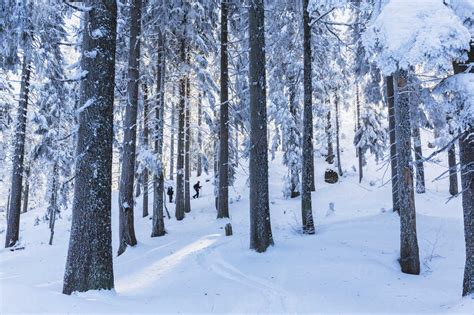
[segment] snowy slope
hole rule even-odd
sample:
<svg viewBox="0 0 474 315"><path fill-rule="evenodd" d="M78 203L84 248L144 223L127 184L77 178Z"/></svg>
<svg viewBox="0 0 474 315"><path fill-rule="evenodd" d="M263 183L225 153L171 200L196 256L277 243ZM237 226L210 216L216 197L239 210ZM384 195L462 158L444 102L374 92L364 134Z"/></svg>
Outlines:
<svg viewBox="0 0 474 315"><path fill-rule="evenodd" d="M451 313L474 314L474 300L470 298L461 299L461 288L464 263L464 245L461 200L457 198L448 203L447 180L431 181L446 168L446 160L427 164L427 194L416 196L418 235L422 273L418 276L402 274L398 265L399 231L398 216L390 211L390 183L384 185L378 178L388 179L390 171L370 160L363 182L359 185L351 165L356 165L355 153L350 144L352 137L348 134L343 141L345 149L342 162L347 173L340 183L332 185L323 182L323 174L326 164L322 159L316 159L316 191L312 196L317 233L312 236L298 234L300 223L300 199L285 200L281 194L285 169L281 164L281 153L270 165L271 222L276 245L261 255L249 250L249 207L246 169L241 167L235 189L231 189L230 220L216 220L211 183L201 179L203 194L199 200L192 200L192 212L181 222L175 221L173 206L167 204L173 218L165 221L168 235L150 239L151 219L141 217L141 200L136 207L136 230L139 243L135 248L128 248L124 255L114 258L115 292L95 291L68 296L61 294L63 274L67 251L70 210L57 223L54 246L48 246L49 232L46 222L34 225L35 218L42 215L45 209L37 209L21 216L21 244L26 249L15 251L0 249L0 313L21 312L108 312L223 313L227 312L276 313L310 312L315 313ZM113 220L114 254L117 249L118 223L117 207L114 203ZM225 237L223 227L229 221L233 224L234 236ZM5 216L1 212L0 231L5 229ZM335 213L328 212L330 202L334 202Z"/></svg>

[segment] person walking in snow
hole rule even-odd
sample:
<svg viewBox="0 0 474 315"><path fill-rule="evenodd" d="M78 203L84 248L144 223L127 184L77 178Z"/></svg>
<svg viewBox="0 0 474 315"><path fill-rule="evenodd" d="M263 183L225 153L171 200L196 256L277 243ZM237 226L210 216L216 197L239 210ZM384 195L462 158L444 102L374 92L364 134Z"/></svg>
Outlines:
<svg viewBox="0 0 474 315"><path fill-rule="evenodd" d="M193 195L193 199L195 199L199 198L199 190L203 187L201 186L200 185L200 181L198 181L193 187L196 192L196 193L197 194Z"/></svg>
<svg viewBox="0 0 474 315"><path fill-rule="evenodd" d="M167 190L167 194L169 197L169 203L172 203L173 201L173 196L174 192L172 186L169 186Z"/></svg>

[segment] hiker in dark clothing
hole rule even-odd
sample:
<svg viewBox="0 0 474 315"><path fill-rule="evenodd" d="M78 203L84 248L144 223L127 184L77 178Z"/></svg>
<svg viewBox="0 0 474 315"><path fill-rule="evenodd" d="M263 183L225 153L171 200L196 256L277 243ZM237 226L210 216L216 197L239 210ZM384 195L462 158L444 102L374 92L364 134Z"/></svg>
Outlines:
<svg viewBox="0 0 474 315"><path fill-rule="evenodd" d="M193 195L193 199L199 198L199 190L203 187L199 185L200 183L200 181L198 181L193 187L196 192L196 193L197 194Z"/></svg>
<svg viewBox="0 0 474 315"><path fill-rule="evenodd" d="M169 197L169 203L172 203L173 201L173 196L174 192L172 186L169 186L167 190L167 194Z"/></svg>

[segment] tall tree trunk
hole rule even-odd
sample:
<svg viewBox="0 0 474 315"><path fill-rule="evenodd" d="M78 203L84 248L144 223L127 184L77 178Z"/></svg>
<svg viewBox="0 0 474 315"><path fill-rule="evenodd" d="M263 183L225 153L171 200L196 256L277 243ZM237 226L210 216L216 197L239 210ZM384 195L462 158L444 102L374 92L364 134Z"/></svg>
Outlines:
<svg viewBox="0 0 474 315"><path fill-rule="evenodd" d="M197 177L200 177L202 173L202 157L203 151L202 153L203 148L202 143L203 145L202 136L202 129L201 131L202 123L202 97L200 93L199 92L198 99L198 133L197 137L198 145L197 166Z"/></svg>
<svg viewBox="0 0 474 315"><path fill-rule="evenodd" d="M388 106L389 130L390 154L391 173L392 195L392 203L394 212L400 213L399 197L398 184L398 161L396 144L395 129L395 118L394 95L394 87L393 76L387 76L386 79L387 92Z"/></svg>
<svg viewBox="0 0 474 315"><path fill-rule="evenodd" d="M357 130L360 130L361 126L360 121L360 98L359 85L360 84L356 83L356 111L357 119L356 117ZM364 157L363 156L362 150L359 146L357 149L358 164L359 170L359 183L361 183L363 176L363 161Z"/></svg>
<svg viewBox="0 0 474 315"><path fill-rule="evenodd" d="M474 135L474 129L471 125L471 129L465 132L461 138L459 143L460 151L461 173L462 199L464 218L464 231L466 247L466 259L463 286L463 296L474 293Z"/></svg>
<svg viewBox="0 0 474 315"><path fill-rule="evenodd" d="M343 175L341 159L340 137L340 133L339 112L339 98L337 95L338 91L335 91L335 111L336 117L335 115L336 133L336 155L338 171L339 176Z"/></svg>
<svg viewBox="0 0 474 315"><path fill-rule="evenodd" d="M411 149L411 129L409 91L406 71L400 69L395 76L396 87L395 94L395 132L398 161L398 174L400 174L398 185L399 189L400 223L400 263L402 272L410 274L420 274L419 252L417 239L415 201L414 196L412 158Z"/></svg>
<svg viewBox="0 0 474 315"><path fill-rule="evenodd" d="M51 193L48 210L49 214L49 222L50 234L49 245L52 245L54 234L54 230L56 218L56 215L58 211L57 200L58 181L59 177L59 168L58 163L56 160L53 166L52 178Z"/></svg>
<svg viewBox="0 0 474 315"><path fill-rule="evenodd" d="M266 90L265 57L264 5L264 0L253 0L249 7L249 72L250 94L250 144L249 174L250 190L250 248L260 252L265 252L269 245L273 245L273 239L271 230L268 185L268 154L267 131Z"/></svg>
<svg viewBox="0 0 474 315"><path fill-rule="evenodd" d="M238 122L235 121L234 123L235 127L235 156L234 158L236 167L238 167L239 163L239 126Z"/></svg>
<svg viewBox="0 0 474 315"><path fill-rule="evenodd" d="M190 196L191 195L190 188L190 144L191 140L190 119L190 112L191 98L190 91L191 93L190 86L190 76L189 73L186 77L186 88L185 92L186 96L185 109L186 113L185 114L185 205L184 210L187 214L191 211L191 207ZM190 51L188 46L187 53L187 63L190 64Z"/></svg>
<svg viewBox="0 0 474 315"><path fill-rule="evenodd" d="M148 149L149 147L149 115L148 92L147 84L143 84L143 107L144 105L143 114L143 140L145 148ZM148 167L143 170L143 212L142 216L147 218L148 214L148 182L149 176Z"/></svg>
<svg viewBox="0 0 474 315"><path fill-rule="evenodd" d="M84 6L94 8L85 13L85 29L83 33L81 68L88 71L86 78L81 81L80 95L80 104L85 107L79 116L79 128L77 134L76 172L72 213L72 222L69 246L64 279L63 293L70 294L75 291L110 289L114 287L112 256L111 211L112 168L113 118L117 9L115 1L100 0L87 0ZM92 31L101 28L103 36L95 37L91 35ZM97 51L95 58L87 58L87 52Z"/></svg>
<svg viewBox="0 0 474 315"><path fill-rule="evenodd" d="M228 96L228 83L229 79L228 72L228 54L227 50L228 40L228 27L227 23L228 15L228 0L221 0L221 34L220 69L220 125L219 166L219 195L218 199L219 203L218 209L217 218L228 218L229 216L228 202L229 168L229 119Z"/></svg>
<svg viewBox="0 0 474 315"><path fill-rule="evenodd" d="M299 125L297 108L296 99L296 81L294 76L289 77L289 110L291 115L292 125L290 132L292 136L290 137L296 137L297 141L300 141L300 133L297 126ZM298 163L293 159L290 166L290 180L291 184L290 191L290 198L297 198L300 194L299 187L299 175L301 171L299 163ZM289 146L286 146L286 150L290 150ZM293 145L298 145L298 143L293 143ZM285 143L286 141L282 142Z"/></svg>
<svg viewBox="0 0 474 315"><path fill-rule="evenodd" d="M154 194L153 201L153 220L151 237L155 237L162 236L166 233L164 223L164 215L163 211L164 203L164 182L163 159L163 150L164 108L164 93L165 71L165 58L164 54L165 44L164 36L161 30L159 30L158 39L158 54L156 80L157 82L157 100L155 110L155 128L154 132L155 142L155 155L158 160L159 166L159 170L155 171L153 179Z"/></svg>
<svg viewBox="0 0 474 315"><path fill-rule="evenodd" d="M302 161L302 192L301 205L302 217L303 233L308 234L314 234L315 232L312 210L312 204L311 195L314 173L314 169L312 168L313 154L313 145L312 141L313 137L312 90L312 67L311 44L311 35L310 18L308 10L308 0L303 0L303 12L304 50L304 98L303 121L303 137L302 150L303 154Z"/></svg>
<svg viewBox="0 0 474 315"><path fill-rule="evenodd" d="M23 201L22 212L25 213L27 212L28 208L29 195L29 191L30 171L30 166L27 166L25 170L25 178L24 176L25 185L23 197Z"/></svg>
<svg viewBox="0 0 474 315"><path fill-rule="evenodd" d="M416 192L422 194L420 193L425 193L425 181L423 161L422 150L421 142L420 129L416 124L416 122L413 122L412 134L414 145L415 159L416 181Z"/></svg>
<svg viewBox="0 0 474 315"><path fill-rule="evenodd" d="M118 255L120 255L125 251L127 246L135 246L137 242L134 229L134 202L133 198L134 176L136 152L136 135L139 79L140 55L141 8L142 0L133 0L130 9L130 40L128 62L127 105L125 115L122 164L120 185L119 190L119 244Z"/></svg>
<svg viewBox="0 0 474 315"><path fill-rule="evenodd" d="M327 140L327 144L328 148L326 160L329 164L333 164L334 162L334 151L332 137L332 133L331 114L331 110L329 107L327 114L327 123L325 131L326 131Z"/></svg>
<svg viewBox="0 0 474 315"><path fill-rule="evenodd" d="M474 135L474 124L471 122L468 128L462 135L459 141L460 163L461 173L462 200L464 219L464 230L466 254L466 258L463 285L463 296L474 293ZM474 73L474 67L469 66L474 63L474 41L470 41L470 50L468 54L468 60L463 64L454 63L454 73L457 74L467 72ZM465 104L463 105L470 106Z"/></svg>
<svg viewBox="0 0 474 315"><path fill-rule="evenodd" d="M174 152L175 150L174 145L175 147L174 135L176 131L175 122L176 107L175 104L171 104L171 122L170 143L170 161L169 176L169 180L174 180Z"/></svg>
<svg viewBox="0 0 474 315"><path fill-rule="evenodd" d="M449 177L449 191L452 196L454 196L458 194L458 187L457 168L456 159L455 144L453 143L449 149L448 152Z"/></svg>
<svg viewBox="0 0 474 315"><path fill-rule="evenodd" d="M8 214L5 246L6 248L14 246L17 242L19 238L19 230L21 207L23 174L24 168L24 157L26 132L27 110L29 95L30 77L31 71L30 66L30 62L27 56L24 56L23 61L21 82L20 91L20 98L18 108L16 124L15 128L14 153L12 160L13 169L12 171L11 194L10 205Z"/></svg>
<svg viewBox="0 0 474 315"><path fill-rule="evenodd" d="M175 212L175 216L178 221L184 219L185 213L185 202L184 179L184 158L185 132L184 128L185 123L186 81L186 77L183 75L180 79L180 83L179 92L180 96L178 112L179 116L178 131L178 149L177 164L176 187L176 196L175 200L176 204ZM186 60L186 53L185 40L184 37L181 41L180 56L181 54L181 61L183 64Z"/></svg>
<svg viewBox="0 0 474 315"><path fill-rule="evenodd" d="M218 161L219 151L219 137L214 135L214 141L213 145L214 149L214 185L215 207L218 212L218 210L219 180L219 165ZM218 135L220 125L219 124L219 120L216 109L214 109L214 122L213 126L214 132L215 135Z"/></svg>

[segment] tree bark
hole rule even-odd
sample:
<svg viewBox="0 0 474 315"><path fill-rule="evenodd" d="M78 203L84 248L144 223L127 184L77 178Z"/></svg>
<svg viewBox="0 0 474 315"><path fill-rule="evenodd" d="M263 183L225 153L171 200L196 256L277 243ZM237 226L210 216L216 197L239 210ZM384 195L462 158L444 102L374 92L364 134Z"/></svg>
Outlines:
<svg viewBox="0 0 474 315"><path fill-rule="evenodd" d="M326 160L329 164L333 164L334 162L334 151L331 131L332 133L331 114L331 109L328 109L327 116L326 134L327 138L327 144L328 148Z"/></svg>
<svg viewBox="0 0 474 315"><path fill-rule="evenodd" d="M234 158L236 167L238 167L239 163L239 126L238 122L234 121L235 129L235 154Z"/></svg>
<svg viewBox="0 0 474 315"><path fill-rule="evenodd" d="M466 255L465 268L463 282L463 296L474 293L474 135L474 127L472 121L466 130L462 135L459 141L460 162L461 172L462 204L463 206L464 228ZM469 72L474 74L474 67L469 66L474 63L474 41L470 41L470 50L468 53L468 60L462 64L454 63L454 74Z"/></svg>
<svg viewBox="0 0 474 315"><path fill-rule="evenodd" d="M219 151L219 138L218 134L220 125L219 124L219 120L216 109L214 109L214 122L213 127L215 136L216 135L213 140L214 154L214 161L213 165L214 171L214 194L215 198L214 202L216 210L218 211L218 197L219 193L218 189L219 185L219 165L218 161Z"/></svg>
<svg viewBox="0 0 474 315"><path fill-rule="evenodd" d="M174 163L175 139L174 135L176 131L175 124L175 116L176 108L174 104L171 104L171 122L170 143L170 163L169 176L169 180L174 180Z"/></svg>
<svg viewBox="0 0 474 315"><path fill-rule="evenodd" d="M155 155L159 164L159 169L155 171L153 179L154 182L153 187L154 196L153 197L153 211L152 230L151 237L155 237L162 236L166 234L164 223L164 215L163 211L164 203L164 182L163 159L163 146L164 112L164 96L165 62L165 58L164 54L165 44L164 36L160 29L158 33L158 54L156 80L157 82L157 100L155 110L155 128L154 132L155 142Z"/></svg>
<svg viewBox="0 0 474 315"><path fill-rule="evenodd" d="M178 131L178 149L177 164L176 187L176 196L175 200L176 204L175 212L175 216L178 221L184 219L185 213L184 208L185 210L184 173L184 153L185 133L184 129L185 121L186 83L186 79L184 75L180 79L180 85L179 90L180 96L178 112L179 116ZM181 41L180 56L181 54L181 62L185 63L186 59L185 54L186 54L185 47L185 40L184 37Z"/></svg>
<svg viewBox="0 0 474 315"><path fill-rule="evenodd" d="M25 186L24 191L22 211L24 213L26 213L28 209L29 194L29 190L30 172L30 166L27 166L25 170L25 178L24 176Z"/></svg>
<svg viewBox="0 0 474 315"><path fill-rule="evenodd" d="M390 154L391 173L392 195L392 203L394 212L400 213L399 199L398 184L398 170L396 142L395 131L395 120L394 97L394 87L393 76L387 76L386 79L387 92L388 106L389 130Z"/></svg>
<svg viewBox="0 0 474 315"><path fill-rule="evenodd" d="M268 247L274 244L271 229L269 203L268 180L268 154L267 131L266 90L265 59L264 3L264 0L253 0L249 7L249 72L250 94L250 148L249 171L250 193L250 248L260 252L265 252Z"/></svg>
<svg viewBox="0 0 474 315"><path fill-rule="evenodd" d="M24 167L25 140L26 134L27 109L29 97L30 77L31 71L30 66L30 62L26 54L23 59L22 73L20 91L20 98L18 108L16 124L15 128L14 153L12 160L13 169L12 171L11 194L10 203L7 221L7 227L5 245L6 248L14 246L18 242L19 236L19 232L22 192L22 186Z"/></svg>
<svg viewBox="0 0 474 315"><path fill-rule="evenodd" d="M300 132L297 126L299 125L298 116L297 106L296 101L296 81L294 76L289 77L289 110L291 115L291 119L293 124L290 129L290 133L292 140L298 140L292 145L299 147L299 143L301 140ZM293 198L300 196L299 185L299 175L301 172L301 167L298 162L293 159L290 165L290 180L291 184L290 191L290 197ZM289 150L289 145L287 145L285 150ZM291 149L294 150L294 147ZM285 143L286 141L282 142Z"/></svg>
<svg viewBox="0 0 474 315"><path fill-rule="evenodd" d="M228 52L227 54L228 30L227 20L228 12L228 5L227 0L221 0L221 40L220 63L220 125L219 164L219 184L218 209L217 218L228 218L229 216L228 202L229 166L229 119L228 96L228 83L229 79L228 72Z"/></svg>
<svg viewBox="0 0 474 315"><path fill-rule="evenodd" d="M197 157L197 177L200 177L202 173L202 160L203 148L202 133L201 129L202 125L202 97L200 93L199 92L198 99L198 133L197 137L198 145L198 149L199 151Z"/></svg>
<svg viewBox="0 0 474 315"><path fill-rule="evenodd" d="M303 0L303 12L304 50L304 97L303 120L303 138L302 149L303 153L302 162L302 180L301 189L302 193L301 204L302 217L303 233L308 234L314 234L315 232L312 210L312 206L311 193L313 184L314 170L312 166L313 156L313 134L312 130L313 126L312 107L312 67L311 44L311 35L310 18L308 10L308 0Z"/></svg>
<svg viewBox="0 0 474 315"><path fill-rule="evenodd" d="M337 94L337 90L335 93L335 111L336 117L335 115L336 131L336 155L338 171L339 176L342 176L343 174L341 162L340 137L340 133L339 112L339 100Z"/></svg>
<svg viewBox="0 0 474 315"><path fill-rule="evenodd" d="M118 255L120 255L125 251L127 246L135 246L137 242L134 229L134 201L133 196L135 163L136 153L136 135L139 81L140 53L141 10L142 0L133 0L130 9L130 44L128 62L127 105L125 115L123 149L123 153L119 192L119 244Z"/></svg>
<svg viewBox="0 0 474 315"><path fill-rule="evenodd" d="M420 132L420 128L419 128L414 121L414 125L412 129L412 134L414 145L415 159L416 181L416 192L422 194L420 193L425 193L425 181L423 161L421 142Z"/></svg>
<svg viewBox="0 0 474 315"><path fill-rule="evenodd" d="M357 130L360 130L361 126L360 121L360 104L359 89L359 85L360 84L356 83L356 111L357 119L356 117ZM359 146L357 149L358 164L359 170L359 183L361 183L363 176L363 155L362 150Z"/></svg>
<svg viewBox="0 0 474 315"><path fill-rule="evenodd" d="M416 228L416 218L413 179L413 175L411 147L411 131L409 93L406 70L398 70L394 78L396 83L395 104L395 132L398 161L398 174L400 174L399 188L400 216L400 263L402 272L419 275L420 271L419 253Z"/></svg>
<svg viewBox="0 0 474 315"><path fill-rule="evenodd" d="M456 196L458 193L458 187L457 168L456 159L455 144L453 143L449 149L448 152L449 177L449 191L452 196Z"/></svg>
<svg viewBox="0 0 474 315"><path fill-rule="evenodd" d="M57 200L58 181L59 177L58 163L56 160L53 166L52 178L51 193L51 195L48 209L49 211L49 222L50 234L49 245L52 245L54 234L54 230L56 218L56 215L58 211Z"/></svg>
<svg viewBox="0 0 474 315"><path fill-rule="evenodd" d="M191 211L191 207L190 196L191 195L190 188L190 144L191 140L190 123L190 102L191 98L190 91L191 93L190 86L190 78L189 73L186 77L186 88L185 92L186 96L185 109L185 166L185 205L184 210L187 214ZM187 53L187 64L191 63L190 62L190 51L188 46Z"/></svg>
<svg viewBox="0 0 474 315"><path fill-rule="evenodd" d="M87 0L84 6L93 8L85 14L82 48L81 69L88 71L86 78L81 81L80 96L80 104L88 105L79 115L79 128L77 134L76 170L72 215L72 222L69 246L64 279L63 293L70 294L75 291L81 291L105 289L112 289L114 285L112 257L111 219L112 157L113 131L113 116L117 9L115 1L100 0ZM103 36L92 37L93 30L101 29ZM86 53L92 51L98 52L95 58L88 58Z"/></svg>
<svg viewBox="0 0 474 315"><path fill-rule="evenodd" d="M149 147L149 124L148 119L149 114L148 93L148 89L146 84L143 84L143 107L144 105L143 114L143 140L145 148L148 149ZM143 171L143 211L142 216L146 218L149 214L148 209L148 187L149 173L148 168L145 167Z"/></svg>
<svg viewBox="0 0 474 315"><path fill-rule="evenodd" d="M471 129L465 132L459 142L460 152L461 171L462 199L464 218L464 229L466 248L466 259L463 286L463 296L474 293L474 135L474 128L471 127Z"/></svg>

